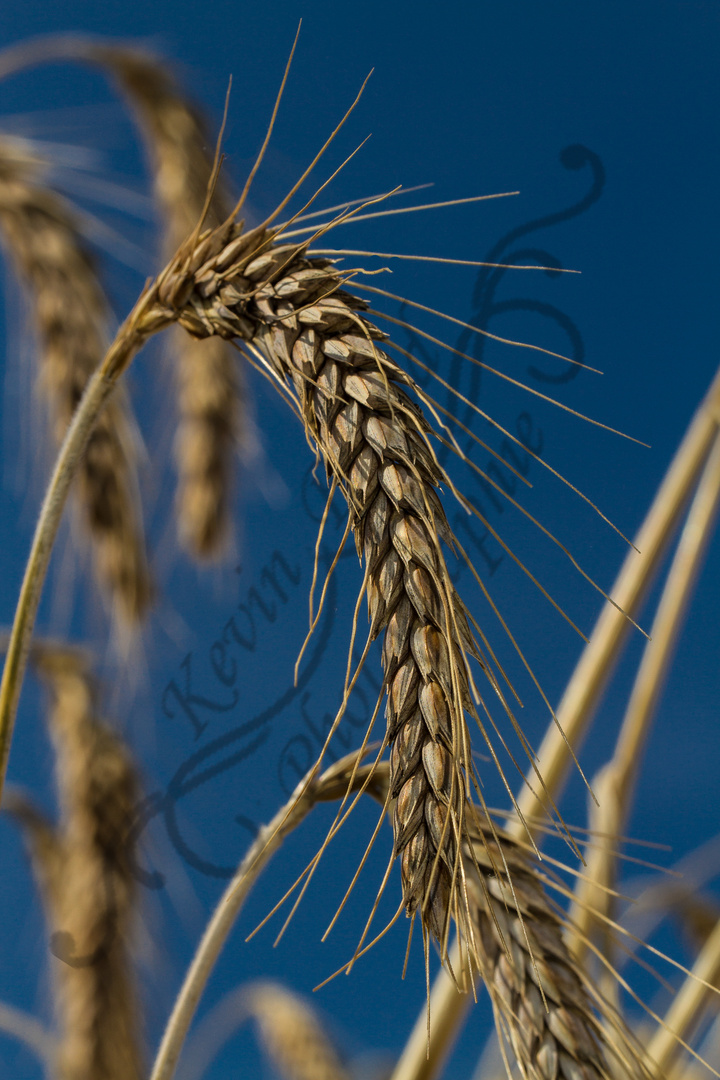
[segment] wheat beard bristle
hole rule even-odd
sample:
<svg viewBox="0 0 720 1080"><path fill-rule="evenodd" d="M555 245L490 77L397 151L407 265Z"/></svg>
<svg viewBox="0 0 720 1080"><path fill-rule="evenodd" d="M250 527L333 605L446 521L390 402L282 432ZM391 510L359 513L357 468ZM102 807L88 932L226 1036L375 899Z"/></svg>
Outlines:
<svg viewBox="0 0 720 1080"><path fill-rule="evenodd" d="M64 1080L138 1080L143 1073L138 1046L137 1021L127 950L135 889L127 852L127 840L138 796L135 772L125 747L109 727L94 718L94 689L83 660L70 652L55 651L40 658L37 667L51 689L50 732L56 753L56 773L61 813L56 835L59 850L52 863L55 868L46 896L59 959L54 964L61 1035L58 1056L58 1075Z"/></svg>
<svg viewBox="0 0 720 1080"><path fill-rule="evenodd" d="M93 267L82 244L72 218L63 201L50 190L38 184L40 163L17 153L13 147L0 142L0 230L19 271L28 284L36 332L41 344L41 367L39 385L52 410L56 443L60 444L89 378L104 357L107 307ZM123 394L117 394L107 403L90 437L79 473L77 496L91 541L97 576L110 595L123 622L129 625L141 618L150 603L152 592L141 526L129 406Z"/></svg>
<svg viewBox="0 0 720 1080"><path fill-rule="evenodd" d="M177 436L175 442L178 473L177 514L180 537L187 550L200 559L220 554L229 531L235 452L242 439L243 394L236 358L231 347L223 340L193 341L186 334L171 332L179 416ZM213 164L208 148L212 145L201 118L188 102L160 58L136 49L98 46L88 49L88 56L110 70L135 111L153 171L155 192L165 221L162 253L169 259L196 226L203 212ZM207 211L204 224L212 227L226 218L232 207L218 178Z"/></svg>
<svg viewBox="0 0 720 1080"><path fill-rule="evenodd" d="M342 279L327 261L305 258L296 247L269 247L272 236L260 231L243 237L237 227L229 227L202 239L187 273L166 274L159 297L177 310L181 324L196 336L240 337L261 351L276 379L292 386L308 435L325 459L328 475L336 478L348 502L358 552L365 560L371 640L384 633L382 656L387 703L387 740L391 748L391 797L396 799L394 815L395 854L400 855L404 903L409 916L420 911L423 926L445 949L451 914L463 922L461 839L471 764L465 711L474 712L468 689L467 652L479 658L463 605L450 582L440 542L452 543L452 535L435 489L446 477L430 450L424 434L431 429L403 387L415 385L378 345L383 335L361 315L364 303L341 289Z"/></svg>

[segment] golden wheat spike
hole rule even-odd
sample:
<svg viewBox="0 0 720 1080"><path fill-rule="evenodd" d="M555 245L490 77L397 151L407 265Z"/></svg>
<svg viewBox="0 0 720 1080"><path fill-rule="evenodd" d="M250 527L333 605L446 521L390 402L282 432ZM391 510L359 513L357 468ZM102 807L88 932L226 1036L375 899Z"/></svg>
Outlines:
<svg viewBox="0 0 720 1080"><path fill-rule="evenodd" d="M61 817L56 831L60 851L53 861L54 874L48 905L56 987L56 1005L60 1030L57 1069L59 1080L139 1080L143 1073L139 1048L137 1003L130 973L128 946L136 884L132 876L127 845L138 793L135 772L126 748L112 730L96 718L95 690L84 658L69 649L43 652L36 665L50 692L49 726L56 757L55 766Z"/></svg>
<svg viewBox="0 0 720 1080"><path fill-rule="evenodd" d="M44 182L42 162L22 147L3 139L0 143L0 236L28 290L33 326L40 348L39 388L50 408L55 441L59 446L88 381L103 358L106 348L107 303L100 282L69 206ZM120 394L109 404L94 428L82 463L76 495L83 526L91 542L97 574L123 623L132 624L142 617L148 608L152 593L145 552L137 487L135 449L128 401Z"/></svg>

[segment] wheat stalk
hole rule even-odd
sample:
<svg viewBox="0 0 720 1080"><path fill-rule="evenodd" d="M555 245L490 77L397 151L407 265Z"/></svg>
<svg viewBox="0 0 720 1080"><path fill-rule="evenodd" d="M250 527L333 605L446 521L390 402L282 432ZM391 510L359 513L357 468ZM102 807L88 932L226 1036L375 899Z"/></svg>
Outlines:
<svg viewBox="0 0 720 1080"><path fill-rule="evenodd" d="M102 359L106 348L107 304L94 267L82 241L77 224L65 202L42 181L42 163L23 147L3 139L0 143L0 232L21 277L27 284L41 356L39 386L51 408L55 440L59 446L88 381ZM98 577L125 623L133 623L145 613L151 597L150 577L146 562L137 489L135 457L128 402L119 394L94 428L80 471L78 497L84 525L91 539Z"/></svg>
<svg viewBox="0 0 720 1080"><path fill-rule="evenodd" d="M628 704L612 759L605 765L593 783L599 805L591 811L589 827L601 838L588 859L585 875L578 881L571 919L575 927L571 939L571 947L581 959L599 914L605 914L611 903L610 889L615 885L612 837L623 834L635 784L641 765L644 748L670 663L672 654L714 524L720 502L720 439L716 436L681 534L651 629L651 640L647 643Z"/></svg>
<svg viewBox="0 0 720 1080"><path fill-rule="evenodd" d="M150 1080L171 1080L196 1009L212 969L246 899L262 871L290 833L299 825L318 802L343 798L349 790L367 790L376 798L385 799L386 782L381 770L359 764L362 754L355 752L341 759L319 776L315 765L298 785L288 801L265 827L261 828L219 901L202 937L174 1005L155 1058Z"/></svg>

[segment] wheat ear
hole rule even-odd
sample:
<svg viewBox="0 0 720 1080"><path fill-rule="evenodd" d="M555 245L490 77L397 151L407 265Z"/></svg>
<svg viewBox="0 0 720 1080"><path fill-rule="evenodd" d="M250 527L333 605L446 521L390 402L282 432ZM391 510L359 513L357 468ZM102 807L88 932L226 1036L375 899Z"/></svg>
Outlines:
<svg viewBox="0 0 720 1080"><path fill-rule="evenodd" d="M59 196L42 183L42 163L12 143L0 142L0 231L19 272L28 285L34 323L40 342L41 364L39 385L52 410L55 440L60 444L91 374L99 366L106 349L107 304L99 281L70 210ZM137 492L136 466L128 402L119 394L100 418L90 438L80 472L78 496L85 525L91 540L98 577L110 594L119 615L128 624L143 616L152 594L146 560Z"/></svg>
<svg viewBox="0 0 720 1080"><path fill-rule="evenodd" d="M95 719L94 689L83 658L71 650L45 652L37 661L39 671L49 686L52 699L48 721L56 755L56 773L60 805L59 854L52 859L53 878L46 894L53 933L53 950L59 958L54 967L60 1028L57 1067L60 1080L138 1080L142 1076L134 998L126 952L135 886L127 856L127 839L137 799L135 773L125 748L108 726Z"/></svg>
<svg viewBox="0 0 720 1080"><path fill-rule="evenodd" d="M451 912L461 920L461 841L471 765L465 710L473 714L466 654L481 657L469 629L466 610L450 581L440 541L454 541L436 491L439 483L449 482L427 439L431 428L406 391L415 384L379 345L384 336L361 314L366 304L341 288L344 279L328 261L308 258L301 247L272 245L273 234L261 228L244 236L236 225L206 235L186 264L169 271L158 297L174 306L179 321L191 334L241 338L286 395L289 389L310 441L324 459L328 475L340 487L347 501L358 553L364 560L371 640L384 633L382 658L387 701L387 740L391 747L391 797L397 798L394 816L395 851L401 860L403 895L407 913L420 912L423 926L445 947Z"/></svg>
<svg viewBox="0 0 720 1080"><path fill-rule="evenodd" d="M284 1080L349 1080L349 1074L343 1066L315 1011L306 1001L277 983L261 983L247 987L243 995L243 1003L246 1010L256 1021L263 1047Z"/></svg>
<svg viewBox="0 0 720 1080"><path fill-rule="evenodd" d="M76 35L56 35L42 38L5 50L0 58L0 78L52 59L89 62L110 73L126 98L137 120L153 172L155 192L164 219L163 258L170 258L203 217L206 225L216 225L227 217L232 206L224 192L222 179L213 175L213 160L205 124L161 59L150 51ZM243 436L241 378L228 345L218 340L201 342L180 334L172 334L179 413L176 452L179 475L177 504L179 530L186 547L198 558L218 555L228 534L234 453Z"/></svg>
<svg viewBox="0 0 720 1080"><path fill-rule="evenodd" d="M239 370L232 348L219 338L199 340L172 329L170 338L178 396L179 424L175 444L179 481L177 500L178 527L185 547L197 557L206 558L218 554L227 538L233 483L233 458L242 433L242 396ZM203 121L182 92L165 64L155 55L138 49L90 44L85 55L111 72L136 116L152 169L155 192L164 220L162 257L169 260L202 218L208 226L217 225L227 217L233 207L224 191L223 176L213 178L212 144Z"/></svg>
<svg viewBox="0 0 720 1080"><path fill-rule="evenodd" d="M638 1045L620 1017L591 986L581 966L573 958L563 938L563 921L547 899L533 860L506 835L475 826L466 883L475 932L475 955L480 961L480 972L490 994L499 1037L509 1043L525 1080L598 1080L605 1077L648 1078L653 1074Z"/></svg>
<svg viewBox="0 0 720 1080"><path fill-rule="evenodd" d="M640 529L633 539L634 551L628 552L620 572L610 591L622 610L635 617L685 507L689 493L697 483L720 427L720 373L718 369L692 419L661 483ZM550 796L559 798L572 758L566 740L573 746L578 746L602 697L603 690L622 649L629 626L628 620L618 608L605 603L589 642L582 653L556 712L560 728L552 722L538 751L539 768ZM452 981L442 970L432 991L433 1014L442 1020L435 1028L431 1048L431 1068L427 1067L426 1022L424 1012L420 1014L394 1073L393 1080L426 1079L434 1074L463 1021L469 1002L458 994ZM518 793L517 802L522 814L509 830L515 840L536 830L536 823L543 820L535 793L528 784Z"/></svg>

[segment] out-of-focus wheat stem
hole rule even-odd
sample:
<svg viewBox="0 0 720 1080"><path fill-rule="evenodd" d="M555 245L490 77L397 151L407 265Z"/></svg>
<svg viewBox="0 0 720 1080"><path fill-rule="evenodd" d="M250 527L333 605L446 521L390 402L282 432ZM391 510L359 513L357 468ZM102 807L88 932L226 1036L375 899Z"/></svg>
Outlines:
<svg viewBox="0 0 720 1080"><path fill-rule="evenodd" d="M0 1001L0 1030L23 1043L43 1062L46 1075L50 1078L53 1069L56 1051L56 1042L53 1036L37 1018Z"/></svg>
<svg viewBox="0 0 720 1080"><path fill-rule="evenodd" d="M631 550L610 593L617 604L632 617L636 613L690 492L695 484L720 427L720 373L719 369L694 416L661 484L635 541L641 555ZM599 701L603 687L620 652L629 624L616 607L606 603L569 682L556 715L569 742L575 746ZM431 996L435 1013L439 1018L436 1047L433 1033L428 1057L426 1010L422 1010L392 1074L391 1080L427 1080L436 1075L459 1030L471 1001L470 996L459 994L456 985L442 969L438 974ZM562 734L553 722L549 727L538 753L539 766L548 794L555 798L559 792L570 764L570 754ZM538 810L536 798L526 785L518 796L518 803L532 831L532 817ZM525 832L525 825L517 819L508 824L508 833L519 840ZM455 964L460 957L456 941L450 951L450 961Z"/></svg>
<svg viewBox="0 0 720 1080"><path fill-rule="evenodd" d="M647 735L670 665L671 657L714 524L720 500L720 437L716 437L684 526L652 625L651 638L645 648L612 758L592 783L599 805L592 807L588 828L597 836L596 845L588 854L585 870L576 887L576 900L570 912L571 928L568 941L579 961L584 962L592 929L598 925L597 915L608 914L612 901L610 889L614 886L615 838L623 832Z"/></svg>
<svg viewBox="0 0 720 1080"><path fill-rule="evenodd" d="M457 986L443 966L438 973L431 989L429 1000L419 1012L414 1025L389 1080L427 1080L438 1075L458 1033L466 1012L473 1002L472 995L459 993ZM461 956L459 943L456 936L448 951L448 965L454 972L461 968ZM428 1009L431 1023L430 1036L428 1040Z"/></svg>
<svg viewBox="0 0 720 1080"><path fill-rule="evenodd" d="M676 1056L681 1050L680 1038L685 1040L702 1015L706 1002L717 990L713 991L712 987L720 988L720 923L719 921L697 958L691 973L686 979L659 1027L647 1046L648 1056L657 1064L657 1076L666 1076Z"/></svg>
<svg viewBox="0 0 720 1080"><path fill-rule="evenodd" d="M601 693L610 675L630 625L618 607L632 616L636 614L704 464L720 426L720 370L717 371L705 397L696 412L655 496L649 511L633 542L638 551L630 550L610 593L618 608L606 603L590 638L571 677L557 710L557 718L566 738L576 751L583 733L600 702ZM556 726L551 724L538 752L539 766L549 791L557 797L571 761L565 740ZM517 798L520 808L528 818L537 812L537 802L527 785ZM519 823L510 830L518 835L523 830Z"/></svg>

